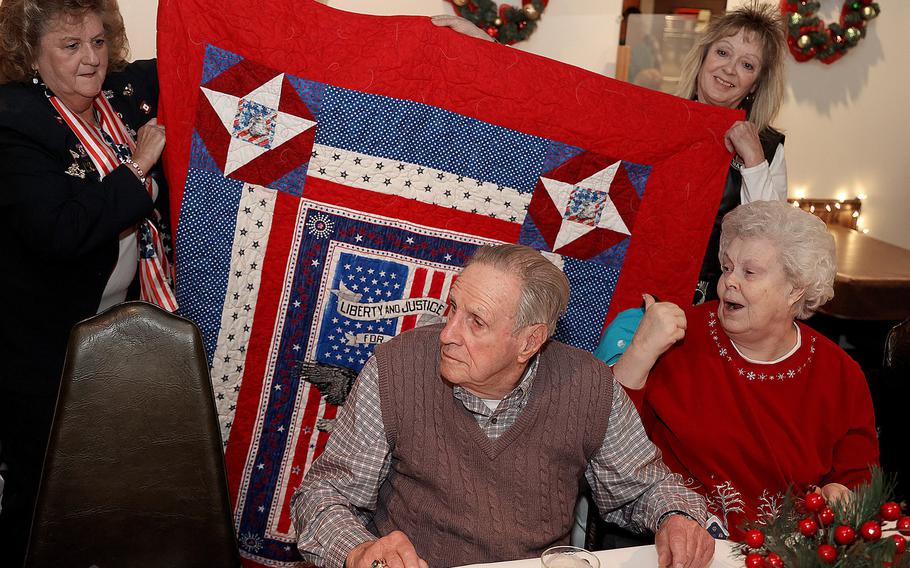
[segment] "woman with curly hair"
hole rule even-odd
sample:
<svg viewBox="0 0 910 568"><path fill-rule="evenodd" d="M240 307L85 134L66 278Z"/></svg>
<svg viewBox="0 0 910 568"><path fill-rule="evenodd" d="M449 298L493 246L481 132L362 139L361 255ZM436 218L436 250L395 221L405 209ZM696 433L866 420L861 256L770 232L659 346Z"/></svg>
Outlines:
<svg viewBox="0 0 910 568"><path fill-rule="evenodd" d="M6 299L6 312L0 326L0 463L5 463L5 484L0 521L0 566L17 566L22 564L70 329L75 323L133 295L138 288L139 249L157 230L145 220L153 217L156 198L167 194L149 174L159 159L165 143L164 128L156 123L157 83L155 62L127 63L128 43L116 0L3 0L0 9L0 234L4 278L0 280L0 296Z"/></svg>
<svg viewBox="0 0 910 568"><path fill-rule="evenodd" d="M661 449L665 463L708 499L710 519L707 526L715 536L739 538L741 522L768 512L790 484L804 492L817 488L828 500L849 497L851 488L869 478L869 466L878 463L878 447L871 397L861 368L840 347L798 320L807 318L832 297L836 260L834 240L819 217L777 201L760 201L741 205L724 217L719 245L722 273L716 289L720 300L682 309L668 302L655 303L648 295L648 308L628 348L612 369L636 406L651 440Z"/></svg>

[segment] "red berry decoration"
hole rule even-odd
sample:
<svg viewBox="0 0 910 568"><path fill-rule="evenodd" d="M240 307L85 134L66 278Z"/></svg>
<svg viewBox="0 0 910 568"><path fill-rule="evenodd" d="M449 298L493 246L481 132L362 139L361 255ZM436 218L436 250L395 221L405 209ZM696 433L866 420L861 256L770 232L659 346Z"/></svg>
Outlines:
<svg viewBox="0 0 910 568"><path fill-rule="evenodd" d="M837 556L837 552L835 548L831 545L827 544L821 544L817 550L817 554L822 561L828 564L833 564L835 561Z"/></svg>
<svg viewBox="0 0 910 568"><path fill-rule="evenodd" d="M869 521L860 526L860 534L865 541L871 541L878 540L881 536L881 525L875 521Z"/></svg>
<svg viewBox="0 0 910 568"><path fill-rule="evenodd" d="M764 534L760 530L756 529L751 529L745 533L745 541L748 546L754 549L758 549L763 545L764 541Z"/></svg>
<svg viewBox="0 0 910 568"><path fill-rule="evenodd" d="M755 553L751 553L746 556L745 563L746 568L762 568L764 564L764 560L761 555Z"/></svg>
<svg viewBox="0 0 910 568"><path fill-rule="evenodd" d="M896 529L902 534L906 536L910 536L910 516L903 516L898 519L896 525Z"/></svg>
<svg viewBox="0 0 910 568"><path fill-rule="evenodd" d="M851 526L841 525L835 529L835 534L834 538L837 543L841 545L848 545L853 543L855 539L855 531Z"/></svg>
<svg viewBox="0 0 910 568"><path fill-rule="evenodd" d="M775 553L769 553L766 558L766 562L773 568L784 568L784 563L780 556Z"/></svg>
<svg viewBox="0 0 910 568"><path fill-rule="evenodd" d="M891 535L890 538L894 541L896 546L895 551L896 554L902 554L906 549L906 540L899 535Z"/></svg>
<svg viewBox="0 0 910 568"><path fill-rule="evenodd" d="M831 524L834 520L835 516L833 510L829 507L824 507L818 514L819 520L823 526L827 526Z"/></svg>
<svg viewBox="0 0 910 568"><path fill-rule="evenodd" d="M895 502L887 502L880 507L879 513L882 519L888 521L893 521L897 520L900 516L901 512L900 505Z"/></svg>
<svg viewBox="0 0 910 568"><path fill-rule="evenodd" d="M804 501L806 509L810 512L813 513L819 512L821 510L826 506L826 502L823 496L818 493L813 492L807 494Z"/></svg>
<svg viewBox="0 0 910 568"><path fill-rule="evenodd" d="M813 519L807 518L800 521L798 526L800 533L807 537L810 537L816 534L818 528L818 524Z"/></svg>

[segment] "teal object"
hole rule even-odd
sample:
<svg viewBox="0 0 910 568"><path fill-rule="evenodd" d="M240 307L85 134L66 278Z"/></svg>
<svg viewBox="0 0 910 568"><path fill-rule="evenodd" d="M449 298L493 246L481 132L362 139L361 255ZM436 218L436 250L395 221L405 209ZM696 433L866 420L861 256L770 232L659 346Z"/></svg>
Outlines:
<svg viewBox="0 0 910 568"><path fill-rule="evenodd" d="M646 311L642 308L632 308L620 312L607 328L602 337L601 341L594 354L598 359L612 366L626 350Z"/></svg>

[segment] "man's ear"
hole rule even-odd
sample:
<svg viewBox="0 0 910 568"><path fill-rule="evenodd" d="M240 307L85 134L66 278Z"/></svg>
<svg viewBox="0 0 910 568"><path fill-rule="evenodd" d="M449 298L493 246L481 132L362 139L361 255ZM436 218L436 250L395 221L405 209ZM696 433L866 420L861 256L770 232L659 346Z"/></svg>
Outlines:
<svg viewBox="0 0 910 568"><path fill-rule="evenodd" d="M520 363L525 363L539 351L548 338L548 329L546 325L541 323L528 325L519 332L519 348L518 359Z"/></svg>

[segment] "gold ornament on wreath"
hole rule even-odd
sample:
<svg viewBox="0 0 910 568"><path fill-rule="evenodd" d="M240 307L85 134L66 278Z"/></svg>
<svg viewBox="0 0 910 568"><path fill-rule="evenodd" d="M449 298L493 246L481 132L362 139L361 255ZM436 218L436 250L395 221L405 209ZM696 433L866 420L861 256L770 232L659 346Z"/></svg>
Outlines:
<svg viewBox="0 0 910 568"><path fill-rule="evenodd" d="M500 5L491 0L447 0L453 7L456 14L470 21L483 30L497 42L505 44L512 44L527 39L534 31L547 5L549 0L521 0L520 7L505 3Z"/></svg>
<svg viewBox="0 0 910 568"><path fill-rule="evenodd" d="M790 51L798 62L804 62L813 59L829 64L841 58L865 36L867 23L877 17L881 11L878 3L871 0L845 0L841 8L839 22L827 24L816 15L821 3L813 0L780 0L780 4L787 26L787 40Z"/></svg>

